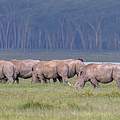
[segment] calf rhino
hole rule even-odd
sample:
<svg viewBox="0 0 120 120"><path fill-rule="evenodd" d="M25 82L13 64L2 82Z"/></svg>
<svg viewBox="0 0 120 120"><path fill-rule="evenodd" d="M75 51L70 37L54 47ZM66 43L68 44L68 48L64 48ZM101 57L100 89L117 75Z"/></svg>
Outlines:
<svg viewBox="0 0 120 120"><path fill-rule="evenodd" d="M19 83L19 81L18 77L20 77L26 79L32 77L32 67L40 61L41 60L33 60L29 59L27 60L13 60L11 61L15 66L17 70L17 77L16 78Z"/></svg>
<svg viewBox="0 0 120 120"><path fill-rule="evenodd" d="M14 65L13 63L12 65L12 63L8 61L0 60L0 82L2 82L6 83L6 82L10 83L14 83L16 79L16 72L17 74L16 67Z"/></svg>
<svg viewBox="0 0 120 120"><path fill-rule="evenodd" d="M33 68L32 82L36 82L41 81L47 82L47 79L53 79L55 82L57 78L58 79L60 80L58 81L68 82L67 79L73 77L75 77L73 76L79 73L80 66L81 67L83 64L84 63L79 60L67 59L69 60L58 60L46 61L42 61L35 65Z"/></svg>
<svg viewBox="0 0 120 120"><path fill-rule="evenodd" d="M79 73L78 81L75 84L75 88L82 88L86 85L84 84L89 81L94 87L98 87L98 83L104 83L102 84L113 82L111 81L115 80L119 88L120 88L120 65L114 64L87 64L89 65L85 65L81 70Z"/></svg>

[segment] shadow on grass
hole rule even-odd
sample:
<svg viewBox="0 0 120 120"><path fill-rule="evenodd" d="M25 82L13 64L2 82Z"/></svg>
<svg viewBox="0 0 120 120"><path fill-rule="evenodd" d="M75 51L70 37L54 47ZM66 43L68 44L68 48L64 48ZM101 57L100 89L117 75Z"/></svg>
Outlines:
<svg viewBox="0 0 120 120"><path fill-rule="evenodd" d="M69 103L62 106L59 104L58 106L52 105L45 103L31 102L27 102L29 103L26 103L19 107L19 108L24 110L33 109L49 110L58 109L67 109L65 110L70 109L81 111L79 110L83 109L81 110L87 110L88 109L88 105L86 108L86 105L81 107L77 104L73 103Z"/></svg>
<svg viewBox="0 0 120 120"><path fill-rule="evenodd" d="M116 91L113 91L109 93L100 93L97 95L95 96L99 96L104 97L104 96L109 97L120 97L120 92Z"/></svg>
<svg viewBox="0 0 120 120"><path fill-rule="evenodd" d="M67 109L71 110L69 109L74 110L80 111L83 110L81 111L85 110L84 111L88 110L92 110L93 108L93 106L88 103L81 106L80 105L79 103L73 103L75 102L71 103L63 103L65 104L62 103L57 105L53 105L46 103L32 102L28 102L24 104L23 103L20 107L19 105L19 109L26 110L30 109L34 109L49 110L58 109L69 110Z"/></svg>
<svg viewBox="0 0 120 120"><path fill-rule="evenodd" d="M54 109L54 106L46 103L42 103L36 102L30 101L32 102L28 102L24 104L23 104L18 108L23 109L25 110L26 109L37 109L35 108L40 109Z"/></svg>
<svg viewBox="0 0 120 120"><path fill-rule="evenodd" d="M108 91L108 90L104 92L101 90L103 89L97 91L95 90L87 90L77 91L73 92L72 96L71 94L68 96L77 97L120 97L120 90L116 90Z"/></svg>

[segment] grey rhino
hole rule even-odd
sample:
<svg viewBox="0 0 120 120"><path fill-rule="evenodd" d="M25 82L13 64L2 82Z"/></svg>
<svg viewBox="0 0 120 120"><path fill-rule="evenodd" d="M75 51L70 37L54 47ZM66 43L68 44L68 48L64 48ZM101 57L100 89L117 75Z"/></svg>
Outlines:
<svg viewBox="0 0 120 120"><path fill-rule="evenodd" d="M89 65L85 65L81 70L79 73L78 79L76 83L75 84L75 88L80 89L78 88L82 88L86 85L84 84L89 81L93 86L94 87L98 87L99 84L97 83L104 83L102 84L113 82L111 81L115 80L119 88L120 88L120 65L116 64L87 64Z"/></svg>
<svg viewBox="0 0 120 120"><path fill-rule="evenodd" d="M39 63L33 66L32 78L32 82L36 83L37 82L43 82L47 83L47 80L53 79L54 80L57 78L61 77L63 75L59 76L60 74L60 72L58 76L58 71L57 70L58 66L59 66L61 65L57 63L59 62L53 61L40 61ZM66 69L67 66L65 64L61 64L62 67L66 66L65 67Z"/></svg>
<svg viewBox="0 0 120 120"><path fill-rule="evenodd" d="M40 61L41 60L34 60L29 59L25 60L11 60L11 61L16 67L17 71L17 75L16 79L19 83L19 78L18 77L26 79L32 77L32 67Z"/></svg>
<svg viewBox="0 0 120 120"><path fill-rule="evenodd" d="M84 63L83 59L67 59L63 60L52 60L58 62L62 62L68 65L68 69L69 68L67 73L67 77L70 78L74 77L76 74L78 76L80 70L83 65L84 67Z"/></svg>
<svg viewBox="0 0 120 120"><path fill-rule="evenodd" d="M11 63L11 62L3 60L0 60L0 82L2 82L6 83L6 82L10 83L14 83L16 79L16 73L17 75L16 66L15 68L14 64Z"/></svg>
<svg viewBox="0 0 120 120"><path fill-rule="evenodd" d="M35 65L33 68L32 82L36 82L41 81L47 82L47 79L53 79L55 82L57 78L58 79L60 80L58 81L68 82L67 79L73 77L77 74L78 74L80 68L84 63L79 60L68 59L66 60L58 60L46 61L42 61Z"/></svg>

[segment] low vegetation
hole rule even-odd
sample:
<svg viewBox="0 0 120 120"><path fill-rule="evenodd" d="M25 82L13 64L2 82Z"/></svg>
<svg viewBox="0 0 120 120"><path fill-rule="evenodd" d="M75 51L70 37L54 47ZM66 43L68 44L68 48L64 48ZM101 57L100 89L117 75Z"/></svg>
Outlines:
<svg viewBox="0 0 120 120"><path fill-rule="evenodd" d="M5 120L119 120L120 116L120 91L116 86L114 82L110 84L102 85L101 83L100 88L94 89L92 87L89 83L87 84L86 84L85 88L79 91L76 90L71 87L59 83L41 84L32 84L31 85L30 80L22 80L22 78L19 85L15 84L13 85L9 84L0 84L0 119ZM72 81L72 78L70 82L75 82L74 78Z"/></svg>

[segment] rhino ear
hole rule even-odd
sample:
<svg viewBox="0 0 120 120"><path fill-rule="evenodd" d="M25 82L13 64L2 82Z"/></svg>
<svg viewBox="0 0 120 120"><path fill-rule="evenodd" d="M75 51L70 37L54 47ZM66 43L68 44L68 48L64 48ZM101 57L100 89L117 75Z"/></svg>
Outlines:
<svg viewBox="0 0 120 120"><path fill-rule="evenodd" d="M80 58L76 59L79 60L82 62L84 62L84 59Z"/></svg>

